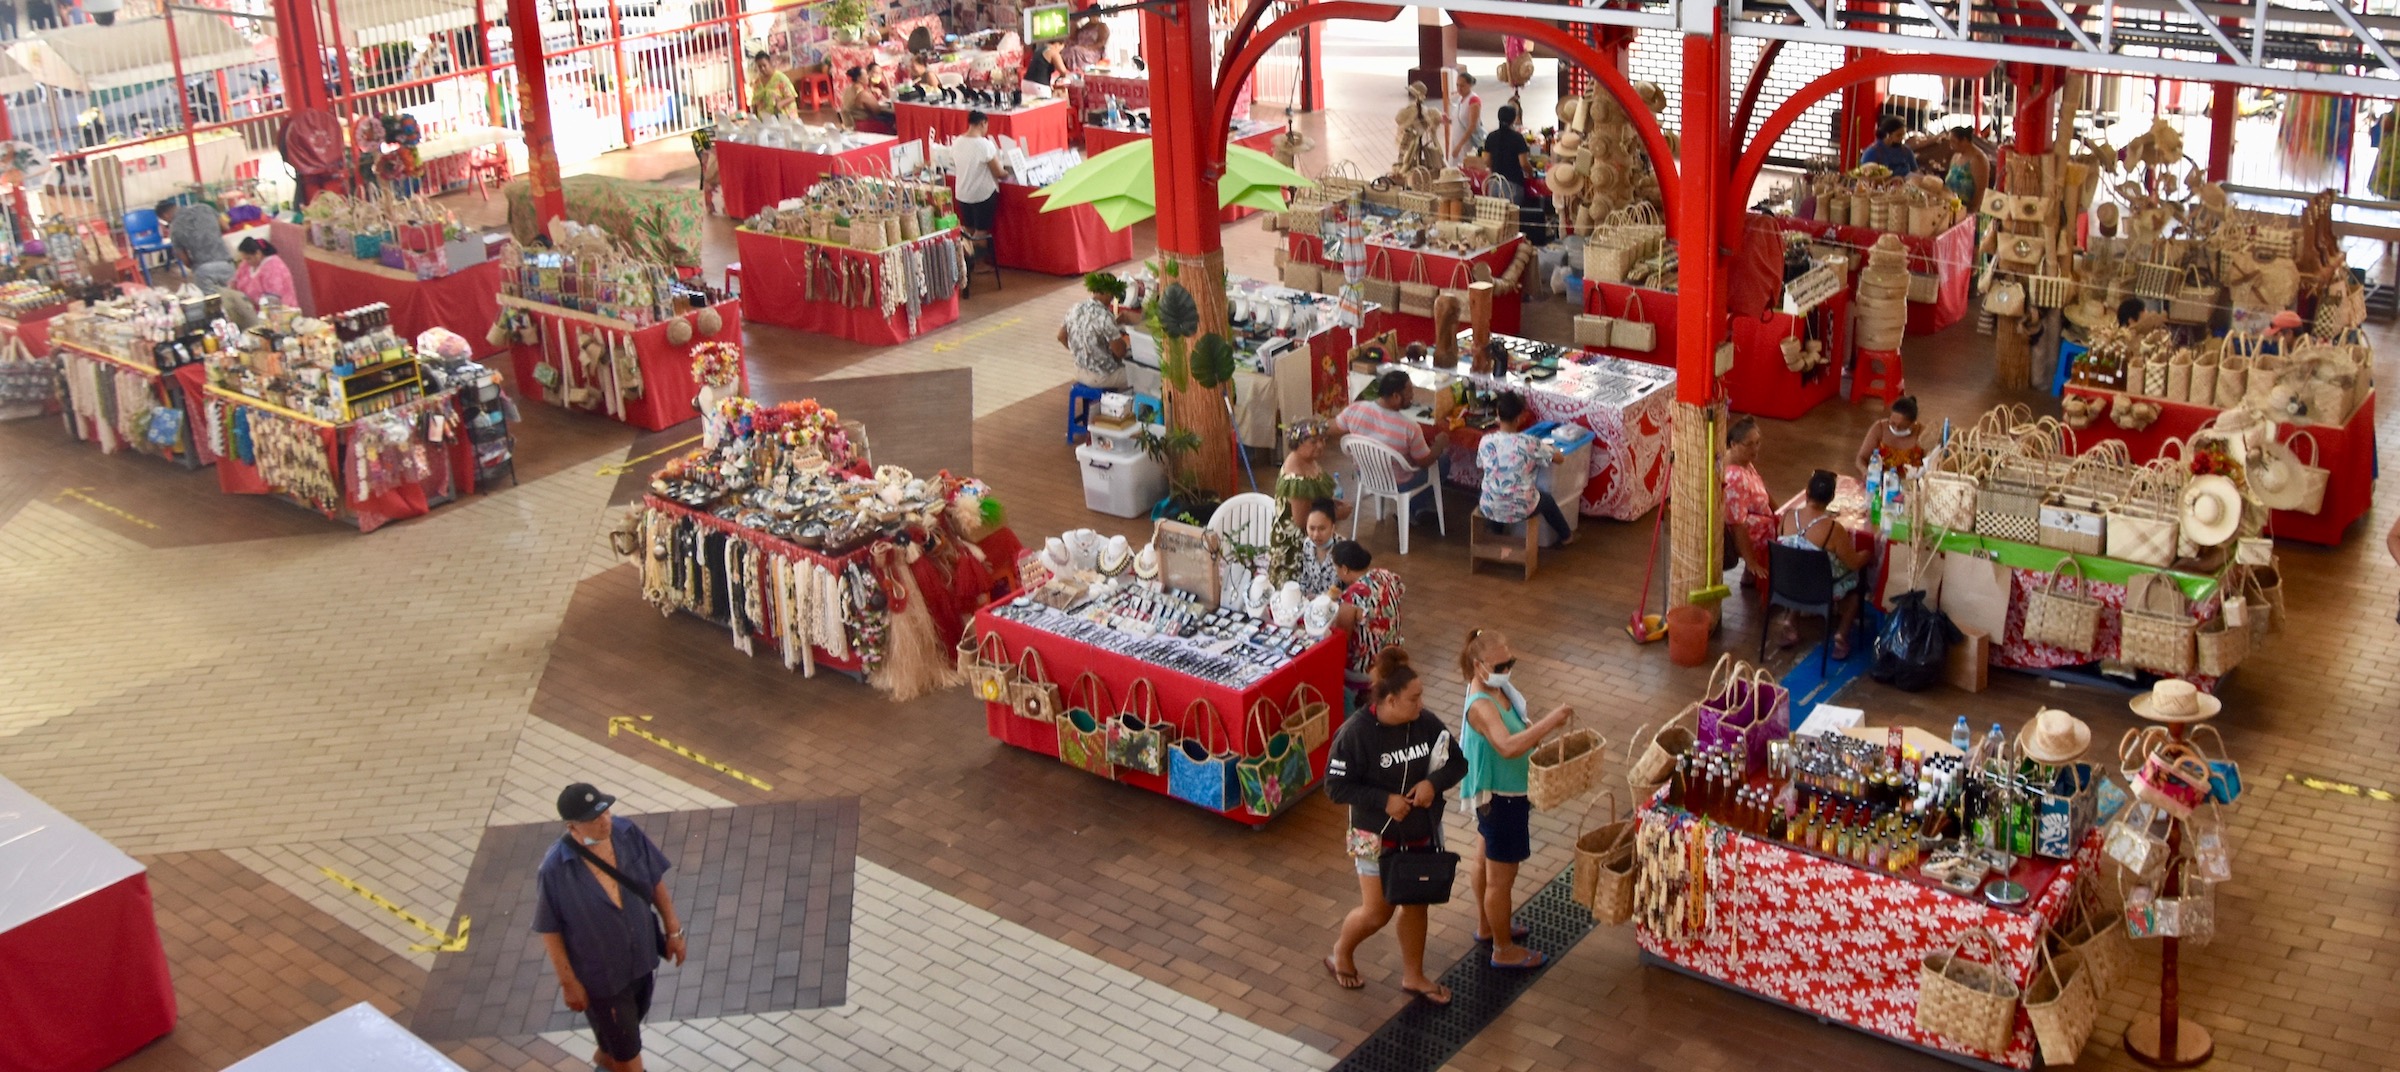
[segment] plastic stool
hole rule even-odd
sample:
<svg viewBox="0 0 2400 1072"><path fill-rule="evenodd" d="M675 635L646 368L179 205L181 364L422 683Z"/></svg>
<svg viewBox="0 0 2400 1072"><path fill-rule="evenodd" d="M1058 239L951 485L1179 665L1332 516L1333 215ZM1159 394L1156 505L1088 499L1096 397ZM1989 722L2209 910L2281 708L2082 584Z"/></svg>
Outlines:
<svg viewBox="0 0 2400 1072"><path fill-rule="evenodd" d="M1854 403L1864 396L1879 396L1887 407L1905 393L1902 357L1899 351L1881 351L1860 349L1857 354L1857 367L1854 373L1850 400Z"/></svg>
<svg viewBox="0 0 2400 1072"><path fill-rule="evenodd" d="M825 73L806 74L801 78L797 93L797 102L800 107L813 112L833 103L837 100L830 75Z"/></svg>
<svg viewBox="0 0 2400 1072"><path fill-rule="evenodd" d="M1099 401L1105 393L1104 389L1083 384L1079 382L1072 385L1068 403L1066 439L1069 445L1074 445L1088 436L1088 411L1091 405Z"/></svg>
<svg viewBox="0 0 2400 1072"><path fill-rule="evenodd" d="M729 298L739 298L741 291L742 263L738 261L728 263L724 271L724 284L723 288Z"/></svg>

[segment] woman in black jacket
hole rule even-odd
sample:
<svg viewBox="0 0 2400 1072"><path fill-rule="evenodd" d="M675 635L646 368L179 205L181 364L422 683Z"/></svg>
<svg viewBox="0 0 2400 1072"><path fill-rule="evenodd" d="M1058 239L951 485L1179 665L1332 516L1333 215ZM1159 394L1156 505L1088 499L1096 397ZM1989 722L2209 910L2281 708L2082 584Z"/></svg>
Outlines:
<svg viewBox="0 0 2400 1072"><path fill-rule="evenodd" d="M1392 920L1396 908L1385 899L1381 883L1381 856L1396 849L1438 846L1446 792L1464 778L1467 766L1459 746L1443 722L1421 706L1423 687L1404 650L1390 646L1376 656L1368 694L1374 718L1346 720L1330 748L1325 786L1328 797L1351 808L1348 846L1359 881L1362 903L1347 914L1332 954L1324 962L1337 984L1348 990L1364 987L1353 957L1358 946ZM1404 991L1440 1006L1451 1002L1450 992L1423 972L1428 920L1426 905L1397 905Z"/></svg>

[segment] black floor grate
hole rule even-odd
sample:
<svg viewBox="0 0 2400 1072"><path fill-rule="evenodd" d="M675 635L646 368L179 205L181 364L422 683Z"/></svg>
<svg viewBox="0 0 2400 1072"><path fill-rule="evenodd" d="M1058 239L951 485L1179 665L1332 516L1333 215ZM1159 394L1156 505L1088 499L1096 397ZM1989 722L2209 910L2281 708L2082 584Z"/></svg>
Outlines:
<svg viewBox="0 0 2400 1072"><path fill-rule="evenodd" d="M1488 965L1488 949L1479 946L1440 976L1440 982L1451 990L1454 1000L1445 1007L1418 1000L1411 1002L1341 1060L1334 1072L1436 1072L1549 970L1549 965L1530 971L1497 971ZM1595 928L1589 910L1571 900L1571 870L1561 873L1518 909L1517 920L1532 931L1524 945L1548 955L1553 965Z"/></svg>

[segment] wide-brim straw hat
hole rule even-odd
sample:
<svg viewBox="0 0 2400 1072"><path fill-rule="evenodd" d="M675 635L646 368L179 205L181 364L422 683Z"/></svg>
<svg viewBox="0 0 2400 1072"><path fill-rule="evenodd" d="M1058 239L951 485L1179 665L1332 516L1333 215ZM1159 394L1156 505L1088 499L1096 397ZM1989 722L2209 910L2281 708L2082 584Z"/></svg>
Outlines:
<svg viewBox="0 0 2400 1072"><path fill-rule="evenodd" d="M2133 698L2128 704L2133 712L2146 719L2163 722L2195 722L2213 717L2221 711L2222 705L2218 698L2200 691L2189 682L2179 679L2163 679L2150 692Z"/></svg>
<svg viewBox="0 0 2400 1072"><path fill-rule="evenodd" d="M1553 166L1548 170L1546 177L1550 189L1554 196L1569 196L1581 192L1585 185L1585 177L1582 172L1570 165L1561 163Z"/></svg>
<svg viewBox="0 0 2400 1072"><path fill-rule="evenodd" d="M2044 708L2019 732L2018 743L2021 751L2028 758L2047 765L2059 765L2075 761L2089 749L2092 729L2085 722L2062 710Z"/></svg>
<svg viewBox="0 0 2400 1072"><path fill-rule="evenodd" d="M2290 510L2300 507L2307 491L2304 467L2295 453L2285 443L2269 440L2260 457L2250 465L2247 473L2250 486L2260 502L2273 509Z"/></svg>
<svg viewBox="0 0 2400 1072"><path fill-rule="evenodd" d="M2201 547L2217 547L2232 538L2238 530L2242 519L2243 503L2239 489L2228 477L2208 474L2193 477L2185 486L2182 503L2182 530L2185 536Z"/></svg>
<svg viewBox="0 0 2400 1072"><path fill-rule="evenodd" d="M2108 306L2104 298L2097 296L2086 296L2067 309L2065 316L2072 324L2091 330L2100 330L2116 326L2116 312Z"/></svg>

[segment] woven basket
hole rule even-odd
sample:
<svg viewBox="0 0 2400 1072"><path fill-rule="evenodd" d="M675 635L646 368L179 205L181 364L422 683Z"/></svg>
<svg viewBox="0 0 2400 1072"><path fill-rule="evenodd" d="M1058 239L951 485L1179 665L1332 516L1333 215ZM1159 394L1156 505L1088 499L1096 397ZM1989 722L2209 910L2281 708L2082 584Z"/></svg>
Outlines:
<svg viewBox="0 0 2400 1072"><path fill-rule="evenodd" d="M1696 715L1697 704L1691 704L1661 726L1646 742L1640 755L1629 761L1627 775L1628 785L1635 793L1637 807L1670 778L1676 761L1694 747L1696 741L1691 724ZM1642 741L1641 731L1637 729L1633 741Z"/></svg>
<svg viewBox="0 0 2400 1072"><path fill-rule="evenodd" d="M2195 634L2195 672L2201 676L2220 677L2229 672L2247 657L2251 646L2252 632L2248 625L2235 626L2228 622L2225 615L2220 614L2203 623ZM2243 597L2237 592L2225 594L2225 599L2238 601Z"/></svg>
<svg viewBox="0 0 2400 1072"><path fill-rule="evenodd" d="M2095 646L2101 608L2101 603L2087 592L2077 592L2062 587L2071 570L2077 582L2083 582L2082 567L2073 557L2062 557L2052 573L2048 584L2029 595L2024 616L2023 636L2030 641L2077 652L2090 652Z"/></svg>
<svg viewBox="0 0 2400 1072"><path fill-rule="evenodd" d="M1575 902L1589 909L1595 922L1619 926L1631 919L1639 858L1634 853L1636 822L1629 812L1602 826L1584 830L1576 839L1572 871L1571 894ZM1594 801L1595 807L1603 799L1608 800L1611 815L1617 815L1615 794L1611 791Z"/></svg>
<svg viewBox="0 0 2400 1072"><path fill-rule="evenodd" d="M1580 797L1600 785L1606 741L1597 730L1585 728L1567 732L1537 746L1529 756L1527 795L1533 808L1548 810Z"/></svg>
<svg viewBox="0 0 2400 1072"><path fill-rule="evenodd" d="M1064 700L1059 686L1048 679L1046 668L1037 650L1027 646L1020 655L1016 667L1017 673L1009 688L1009 700L1014 713L1019 717L1042 723L1055 723L1064 709Z"/></svg>
<svg viewBox="0 0 2400 1072"><path fill-rule="evenodd" d="M2047 491L2047 483L2038 464L2029 459L2003 458L1986 481L1976 501L1974 530L1977 534L2027 544L2036 544L2040 535L2040 508Z"/></svg>
<svg viewBox="0 0 2400 1072"><path fill-rule="evenodd" d="M2033 974L2023 996L2024 1006L2033 1027L2045 1064L2055 1066L2074 1064L2093 1031L2097 1015L2097 996L2093 986L2092 971L2072 954L2066 956L2063 976L2059 960L2051 955L2046 942L2036 946L2040 969Z"/></svg>
<svg viewBox="0 0 2400 1072"><path fill-rule="evenodd" d="M2137 574L2127 581L2122 621L2119 661L2162 674L2182 676L2193 672L2198 623L2188 614L2185 598L2172 577L2162 573Z"/></svg>
<svg viewBox="0 0 2400 1072"><path fill-rule="evenodd" d="M2013 1030L2019 987L1998 967L2005 961L2001 946L1988 930L1976 926L1961 932L1948 944L1922 957L1916 1020L1919 1029L1981 1054L1998 1055L2004 1053ZM1987 961L1974 961L1960 955L1969 942L1980 944Z"/></svg>
<svg viewBox="0 0 2400 1072"><path fill-rule="evenodd" d="M1285 717L1282 724L1283 731L1299 741L1303 752L1311 752L1325 743L1329 736L1331 706L1313 686L1303 683L1294 690L1291 699L1291 710Z"/></svg>

